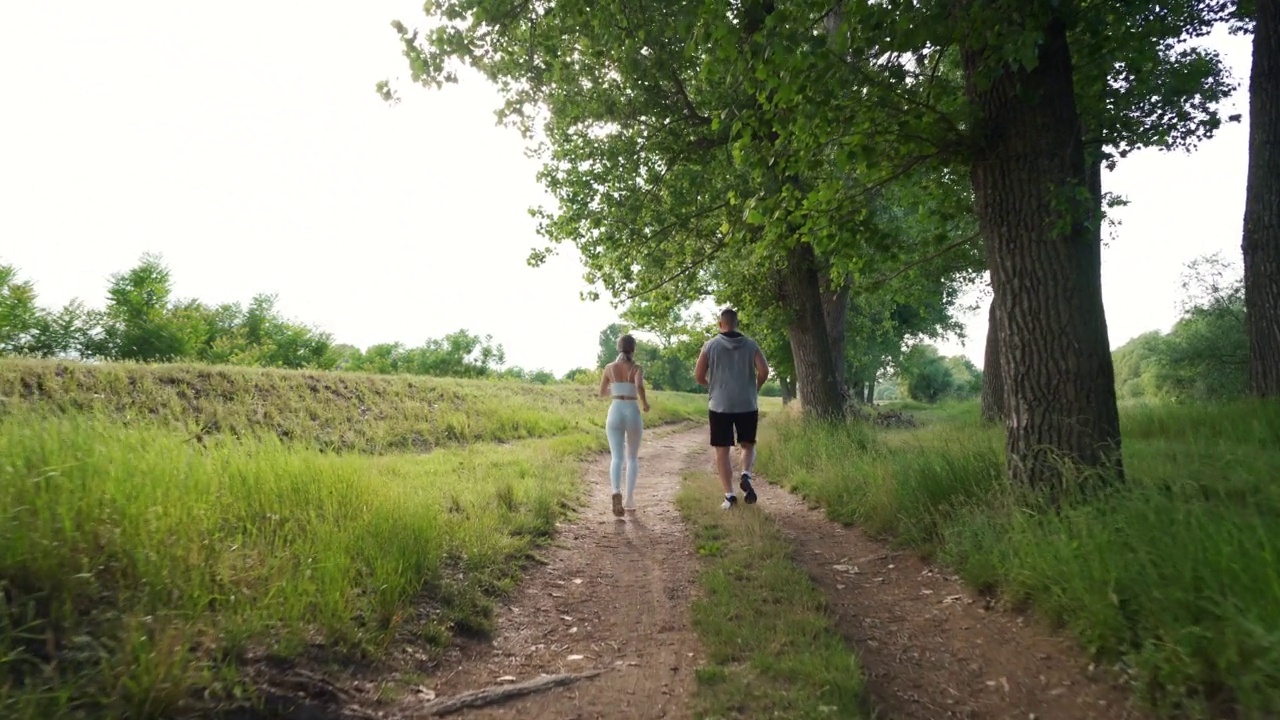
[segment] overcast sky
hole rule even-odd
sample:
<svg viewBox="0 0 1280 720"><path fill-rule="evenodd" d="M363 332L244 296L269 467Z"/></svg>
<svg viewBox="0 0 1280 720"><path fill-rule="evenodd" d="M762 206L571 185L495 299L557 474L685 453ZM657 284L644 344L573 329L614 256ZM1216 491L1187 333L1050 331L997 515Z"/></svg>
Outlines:
<svg viewBox="0 0 1280 720"><path fill-rule="evenodd" d="M463 327L503 342L510 364L563 371L594 362L598 331L616 317L608 302L585 303L578 257L568 247L547 267L531 270L524 261L539 239L526 209L545 200L517 134L494 126L498 95L480 78L438 91L402 86L402 104L390 108L372 92L376 80L405 74L391 19L417 24L422 17L420 0L174 2L169 0L0 2L0 263L13 264L36 285L44 305L61 305L75 296L100 305L110 273L131 267L144 252L161 253L173 272L177 294L210 302L246 301L257 292L278 293L282 312L361 347L390 340L413 344ZM1220 250L1238 261L1248 133L1243 123L1230 126L1191 155L1150 152L1131 157L1105 179L1106 189L1128 195L1117 236L1104 251L1104 290L1113 347L1149 329L1167 329L1175 320L1182 265L1199 255ZM986 309L967 318L968 341L943 343L945 354L965 353L981 365ZM1250 43L1223 34L1212 39L1246 88ZM1247 109L1243 91L1230 103L1237 113Z"/></svg>

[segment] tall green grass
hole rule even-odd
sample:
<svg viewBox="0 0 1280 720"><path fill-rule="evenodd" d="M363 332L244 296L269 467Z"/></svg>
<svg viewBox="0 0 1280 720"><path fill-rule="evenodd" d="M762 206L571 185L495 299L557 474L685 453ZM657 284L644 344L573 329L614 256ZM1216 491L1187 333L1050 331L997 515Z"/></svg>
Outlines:
<svg viewBox="0 0 1280 720"><path fill-rule="evenodd" d="M110 717L167 718L201 705L253 695L242 674L246 659L266 652L287 657L306 652L332 661L373 660L395 639L441 646L455 634L489 631L492 600L515 582L523 560L573 504L580 487L580 458L604 447L605 404L588 389L527 387L514 384L185 366L97 366L3 360L0 364L0 718ZM703 416L706 398L654 392L649 425Z"/></svg>
<svg viewBox="0 0 1280 720"><path fill-rule="evenodd" d="M221 670L248 650L265 648L288 655L318 641L339 653L373 655L398 632L408 630L438 644L455 631L487 631L489 598L507 588L532 544L549 533L576 491L579 471L575 458L600 444L593 435L446 450L420 457L362 458L291 449L272 438L250 440L215 439L202 446L165 429L126 427L89 418L9 418L0 435L0 717L56 717L80 707L110 716L165 717L200 687L228 692ZM425 606L432 612L426 622L416 611Z"/></svg>
<svg viewBox="0 0 1280 720"><path fill-rule="evenodd" d="M864 427L777 423L767 431L759 462L762 471L823 505L831 517L936 555L979 588L997 590L1072 632L1090 652L1128 672L1141 696L1162 711L1197 717L1226 714L1255 719L1280 715L1280 459L1280 406L1255 402L1213 406L1133 406L1122 413L1128 483L1100 497L1068 501L1057 513L1037 499L1013 490L1005 480L1001 431L980 426L975 406L963 417L952 411L919 430L876 432Z"/></svg>

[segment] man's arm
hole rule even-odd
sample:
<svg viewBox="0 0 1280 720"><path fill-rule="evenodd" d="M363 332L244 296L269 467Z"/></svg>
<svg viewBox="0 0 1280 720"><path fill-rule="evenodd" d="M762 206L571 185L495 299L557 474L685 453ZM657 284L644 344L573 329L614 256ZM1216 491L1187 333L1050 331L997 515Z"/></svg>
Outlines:
<svg viewBox="0 0 1280 720"><path fill-rule="evenodd" d="M758 347L754 358L757 374L757 380L756 387L758 393L769 378L770 370L762 351Z"/></svg>
<svg viewBox="0 0 1280 720"><path fill-rule="evenodd" d="M704 346L699 356L695 366L695 380L698 385L706 387L709 383L707 375L708 367L708 361L706 347Z"/></svg>

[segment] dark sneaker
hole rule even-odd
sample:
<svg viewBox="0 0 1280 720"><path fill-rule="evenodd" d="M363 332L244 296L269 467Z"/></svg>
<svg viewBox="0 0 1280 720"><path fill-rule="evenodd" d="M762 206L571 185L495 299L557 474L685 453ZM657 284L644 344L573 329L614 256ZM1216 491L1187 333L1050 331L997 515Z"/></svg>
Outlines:
<svg viewBox="0 0 1280 720"><path fill-rule="evenodd" d="M742 472L740 482L740 488L744 493L744 499L747 504L755 504L757 500L757 495L752 486L752 475L748 472Z"/></svg>
<svg viewBox="0 0 1280 720"><path fill-rule="evenodd" d="M732 495L725 497L724 501L720 507L724 510L728 510L732 508L736 505L737 501L737 495Z"/></svg>
<svg viewBox="0 0 1280 720"><path fill-rule="evenodd" d="M612 510L614 515L620 517L624 516L625 512L623 505L622 493L612 493Z"/></svg>

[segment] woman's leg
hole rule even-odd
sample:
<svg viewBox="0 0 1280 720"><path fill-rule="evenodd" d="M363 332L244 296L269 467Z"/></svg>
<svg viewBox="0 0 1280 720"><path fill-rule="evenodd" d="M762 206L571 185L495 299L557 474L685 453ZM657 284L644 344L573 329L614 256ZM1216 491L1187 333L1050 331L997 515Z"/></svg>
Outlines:
<svg viewBox="0 0 1280 720"><path fill-rule="evenodd" d="M621 486L625 441L625 425L618 416L616 405L610 408L606 424L606 433L611 454L610 477L612 492L618 495L621 491Z"/></svg>
<svg viewBox="0 0 1280 720"><path fill-rule="evenodd" d="M628 418L626 429L627 480L627 487L625 508L635 509L634 494L638 473L638 455L643 433L643 421L637 406L634 417Z"/></svg>

